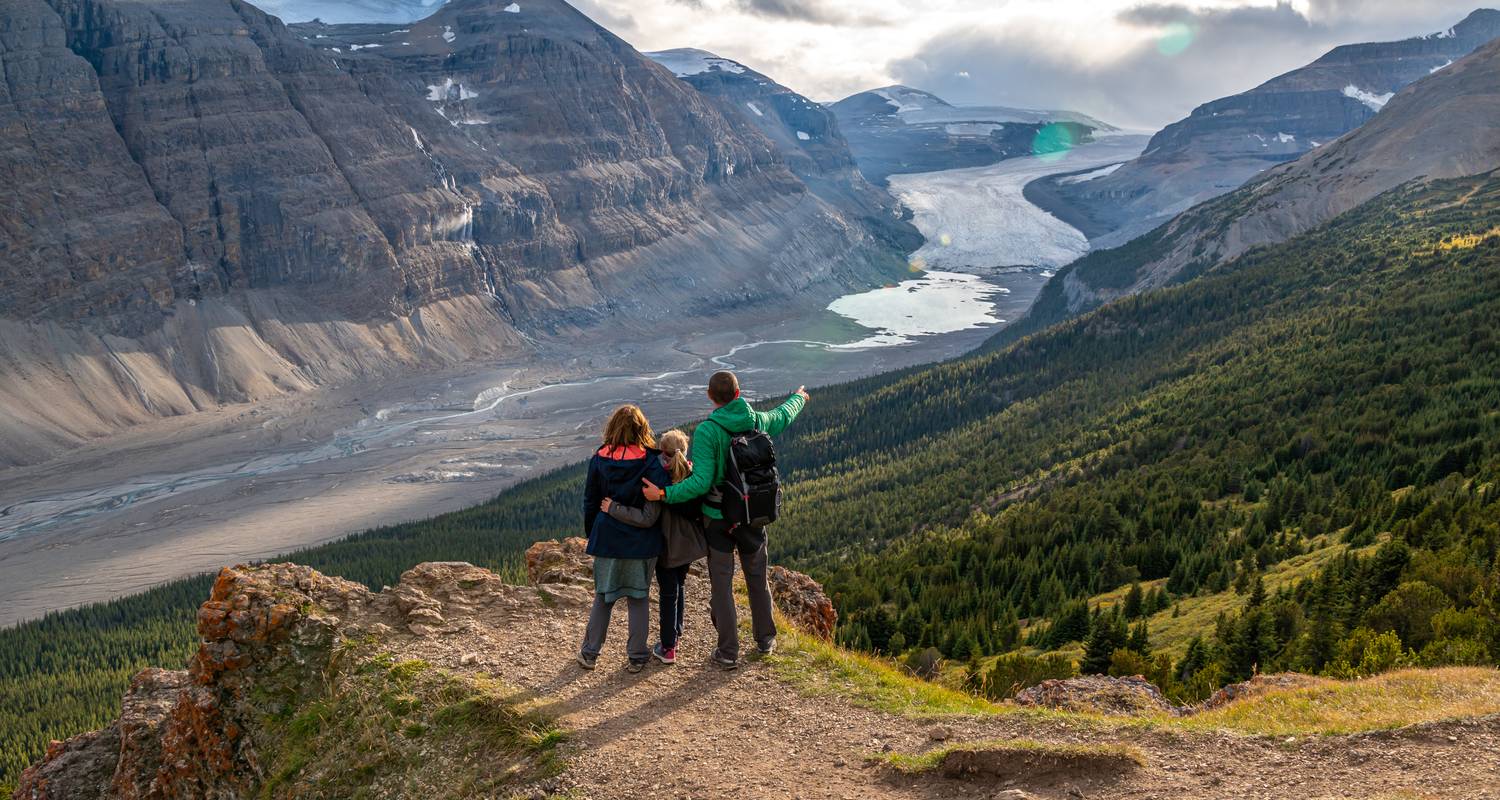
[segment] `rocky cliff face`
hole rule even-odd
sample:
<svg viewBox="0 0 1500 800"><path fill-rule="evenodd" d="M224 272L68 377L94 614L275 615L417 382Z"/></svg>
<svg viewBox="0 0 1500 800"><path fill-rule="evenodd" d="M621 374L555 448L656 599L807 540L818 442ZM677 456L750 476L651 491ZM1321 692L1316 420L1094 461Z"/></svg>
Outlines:
<svg viewBox="0 0 1500 800"><path fill-rule="evenodd" d="M602 320L660 313L709 314L725 305L792 296L819 282L858 284L899 263L885 224L869 227L867 204L808 190L775 143L559 0L456 0L410 25L299 26L295 31L240 0L8 0L0 51L8 81L0 106L3 171L16 177L0 234L1 399L14 416L0 427L0 464L36 460L63 446L150 418L387 371L518 352L523 335L567 337Z"/></svg>
<svg viewBox="0 0 1500 800"><path fill-rule="evenodd" d="M829 106L844 131L860 169L868 180L883 185L890 174L927 172L989 165L1004 159L1063 149L1088 140L1094 132L1114 130L1111 126L1076 112L1031 110L1001 107L955 106L930 93L898 85L854 94Z"/></svg>
<svg viewBox="0 0 1500 800"><path fill-rule="evenodd" d="M646 54L710 99L726 117L735 118L755 128L775 144L790 169L820 197L857 215L867 228L899 250L913 251L923 243L920 233L904 219L905 211L889 194L869 183L857 168L856 160L833 112L744 65L701 50L679 49Z"/></svg>
<svg viewBox="0 0 1500 800"><path fill-rule="evenodd" d="M1360 205L1382 193L1413 181L1477 175L1500 169L1500 131L1493 122L1500 118L1500 39L1397 92L1377 116L1353 132L1294 161L1275 168L1235 192L1200 205L1123 247L1091 253L1058 273L1047 285L1033 310L1033 326L1061 319L1129 294L1163 286L1232 259L1257 246L1285 241Z"/></svg>
<svg viewBox="0 0 1500 800"><path fill-rule="evenodd" d="M1203 104L1184 119L1168 126L1154 136L1141 156L1108 176L1086 181L1059 182L1055 189L1072 220L1099 246L1120 245L1199 203L1235 189L1260 172L1329 143L1372 119L1400 89L1464 57L1500 34L1500 11L1480 10L1443 33L1392 42L1339 46L1309 65L1277 77L1249 91Z"/></svg>
<svg viewBox="0 0 1500 800"><path fill-rule="evenodd" d="M186 670L145 669L132 680L118 719L107 728L53 743L42 761L22 773L15 795L18 800L127 800L133 798L345 797L469 797L477 794L506 797L549 776L550 749L557 741L545 716L519 708L512 691L477 670L479 655L504 640L558 627L561 615L582 619L592 598L591 559L582 555L583 539L537 543L526 555L534 586L509 586L488 570L457 562L419 564L381 592L297 565L278 564L224 568L196 617L200 645ZM820 587L807 576L777 567L776 600L793 621L824 637L836 618ZM465 653L450 672L421 657L436 651ZM554 657L573 645L558 641Z"/></svg>

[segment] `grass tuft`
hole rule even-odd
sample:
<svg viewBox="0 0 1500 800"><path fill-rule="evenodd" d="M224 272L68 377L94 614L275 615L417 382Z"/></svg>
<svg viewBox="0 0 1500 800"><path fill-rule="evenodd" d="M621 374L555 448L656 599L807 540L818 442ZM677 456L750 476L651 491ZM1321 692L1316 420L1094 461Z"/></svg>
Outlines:
<svg viewBox="0 0 1500 800"><path fill-rule="evenodd" d="M924 774L941 768L953 755L983 753L1001 756L1011 755L1019 758L1048 757L1061 761L1106 761L1144 766L1147 762L1145 755L1137 748L1127 745L1111 743L1078 744L1070 743L1048 743L1027 739L1003 739L948 744L920 754L888 753L873 757L874 760L904 774Z"/></svg>
<svg viewBox="0 0 1500 800"><path fill-rule="evenodd" d="M1226 730L1270 736L1325 734L1345 734L1391 729L1412 725L1500 714L1500 670L1481 667L1449 667L1432 669L1406 669L1352 681L1324 679L1314 685L1270 690L1211 711L1170 720L1168 724L1191 730Z"/></svg>

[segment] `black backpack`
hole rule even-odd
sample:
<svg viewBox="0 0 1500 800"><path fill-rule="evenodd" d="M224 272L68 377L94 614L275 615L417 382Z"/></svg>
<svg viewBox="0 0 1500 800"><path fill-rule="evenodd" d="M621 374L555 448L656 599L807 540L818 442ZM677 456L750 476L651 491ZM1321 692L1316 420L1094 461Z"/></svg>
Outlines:
<svg viewBox="0 0 1500 800"><path fill-rule="evenodd" d="M714 420L709 420L722 429L730 438L724 470L724 480L717 488L721 496L718 506L726 522L753 527L763 527L775 521L779 514L781 499L781 482L777 468L774 445L769 435L758 429L735 434Z"/></svg>

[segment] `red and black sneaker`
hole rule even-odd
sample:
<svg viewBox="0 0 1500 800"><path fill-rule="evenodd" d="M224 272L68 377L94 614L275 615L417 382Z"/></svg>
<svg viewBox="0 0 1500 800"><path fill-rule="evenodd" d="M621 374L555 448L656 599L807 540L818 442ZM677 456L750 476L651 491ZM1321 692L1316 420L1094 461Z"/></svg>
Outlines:
<svg viewBox="0 0 1500 800"><path fill-rule="evenodd" d="M675 664L676 658L676 650L675 646L671 648L665 648L659 643L654 646L651 654L653 658L665 665L671 665Z"/></svg>

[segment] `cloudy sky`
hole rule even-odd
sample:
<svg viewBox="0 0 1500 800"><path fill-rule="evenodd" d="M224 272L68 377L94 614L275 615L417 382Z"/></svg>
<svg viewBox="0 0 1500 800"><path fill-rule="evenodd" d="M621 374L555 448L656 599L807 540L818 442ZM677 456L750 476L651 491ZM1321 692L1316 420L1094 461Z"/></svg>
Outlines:
<svg viewBox="0 0 1500 800"><path fill-rule="evenodd" d="M1120 125L1152 130L1181 117L1199 103L1243 90L1313 59L1340 43L1388 40L1446 29L1476 7L1480 0L1167 0L796 0L573 0L574 4L642 50L697 46L740 61L817 100L833 100L857 91L898 82L933 91L951 101L1079 110Z"/></svg>

